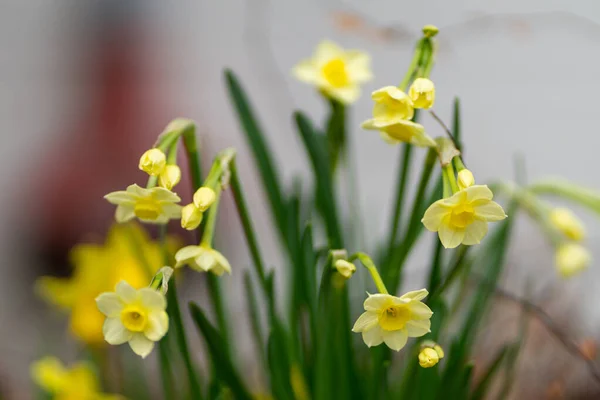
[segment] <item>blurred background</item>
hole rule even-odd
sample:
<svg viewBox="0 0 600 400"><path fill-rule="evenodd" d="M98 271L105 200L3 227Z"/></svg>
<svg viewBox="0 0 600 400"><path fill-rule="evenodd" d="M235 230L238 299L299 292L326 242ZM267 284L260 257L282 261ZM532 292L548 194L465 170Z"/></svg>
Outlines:
<svg viewBox="0 0 600 400"><path fill-rule="evenodd" d="M597 161L600 147L597 106L600 81L594 78L600 65L600 2L579 0L408 1L296 1L240 0L171 2L133 1L4 0L0 4L0 119L2 123L0 163L0 392L13 399L27 399L31 390L28 366L51 346L65 361L75 359L75 348L65 332L65 320L48 318L49 309L33 293L32 284L39 275L65 276L69 273L68 251L75 243L100 239L112 222L113 209L101 196L145 177L137 168L137 159L173 117L192 117L198 123L206 166L215 152L230 145L238 149L240 168L267 260L275 268L281 258L255 169L222 84L222 68L231 67L244 83L265 128L285 179L308 176L308 165L291 123L291 110L301 107L318 121L325 117L326 105L313 89L294 80L289 72L294 63L309 56L319 41L327 37L348 48L364 49L371 54L375 79L364 86L364 94L351 111L352 143L363 212L366 252L388 227L398 150L387 145L371 132L360 131L359 124L371 114L370 90L399 82L409 63L414 42L425 23L440 27L438 59L432 75L437 87L436 111L449 123L453 97L460 96L463 108L463 128L467 163L480 182L515 178L515 156L524 156L528 181L554 175L600 190ZM560 281L553 266L553 252L535 226L522 217L512 244L504 289L528 296L552 315L569 336L593 350L600 337L599 263L571 281ZM520 365L513 398L596 398L599 392L581 359L576 358L534 321ZM498 344L513 334L519 316L514 304L497 301L480 342L477 358L486 363ZM220 215L219 244L236 269L249 264L241 232L228 198ZM425 239L407 266L408 286L419 286L431 244ZM587 224L587 245L600 261L600 221L582 209L574 209ZM433 137L444 133L427 115L422 122ZM201 291L193 278L183 294L197 296ZM241 274L235 274L224 284L232 289L241 285ZM246 335L239 334L247 363L252 364L251 352L243 347ZM242 305L234 299L229 304L243 317ZM190 196L182 183L178 191L185 200Z"/></svg>

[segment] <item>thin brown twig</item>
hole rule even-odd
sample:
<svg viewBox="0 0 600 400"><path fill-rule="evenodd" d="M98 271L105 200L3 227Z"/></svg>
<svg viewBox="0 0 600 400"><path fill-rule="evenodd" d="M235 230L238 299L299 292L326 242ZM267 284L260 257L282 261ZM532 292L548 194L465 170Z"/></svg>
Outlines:
<svg viewBox="0 0 600 400"><path fill-rule="evenodd" d="M481 280L478 282L487 284L493 288L495 295L512 301L518 304L526 311L538 319L551 335L555 337L564 347L568 352L584 361L590 373L597 382L600 383L600 369L598 365L583 352L576 342L564 334L560 328L546 312L542 308L528 300L519 297L500 288L493 284Z"/></svg>
<svg viewBox="0 0 600 400"><path fill-rule="evenodd" d="M444 130L447 135L452 141L455 147L459 150L460 150L460 148L457 143L451 131L441 118L432 110L429 110L429 112L433 118L437 121Z"/></svg>

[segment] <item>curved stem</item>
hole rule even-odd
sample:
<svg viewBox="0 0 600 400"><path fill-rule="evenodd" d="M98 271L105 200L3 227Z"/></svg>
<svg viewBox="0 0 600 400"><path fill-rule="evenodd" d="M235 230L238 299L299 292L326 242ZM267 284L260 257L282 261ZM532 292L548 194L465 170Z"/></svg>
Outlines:
<svg viewBox="0 0 600 400"><path fill-rule="evenodd" d="M362 263L364 267L368 269L377 288L379 292L385 294L389 294L387 289L375 265L372 260L368 255L364 253L358 252L349 257L350 262L354 260L354 259L358 259Z"/></svg>

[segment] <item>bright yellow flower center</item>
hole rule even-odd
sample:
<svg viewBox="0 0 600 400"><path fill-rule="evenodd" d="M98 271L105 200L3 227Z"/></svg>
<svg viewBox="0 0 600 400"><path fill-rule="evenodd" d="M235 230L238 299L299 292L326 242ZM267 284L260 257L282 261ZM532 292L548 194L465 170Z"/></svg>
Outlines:
<svg viewBox="0 0 600 400"><path fill-rule="evenodd" d="M150 198L146 199L138 199L134 207L134 212L137 217L141 219L152 220L157 219L161 212L161 208L159 203L153 199Z"/></svg>
<svg viewBox="0 0 600 400"><path fill-rule="evenodd" d="M449 223L452 227L457 228L464 228L471 224L475 220L474 214L474 210L472 205L468 203L461 203L453 208L449 219Z"/></svg>
<svg viewBox="0 0 600 400"><path fill-rule="evenodd" d="M403 329L405 325L411 318L411 312L407 305L393 305L386 308L379 314L378 321L381 328L387 331L393 331Z"/></svg>
<svg viewBox="0 0 600 400"><path fill-rule="evenodd" d="M336 88L347 86L349 83L349 78L346 69L345 62L340 58L335 58L325 64L322 69L322 72L325 78L330 85Z"/></svg>
<svg viewBox="0 0 600 400"><path fill-rule="evenodd" d="M138 306L130 306L125 308L121 312L121 321L127 330L134 332L141 332L145 330L148 321L147 314L145 310Z"/></svg>

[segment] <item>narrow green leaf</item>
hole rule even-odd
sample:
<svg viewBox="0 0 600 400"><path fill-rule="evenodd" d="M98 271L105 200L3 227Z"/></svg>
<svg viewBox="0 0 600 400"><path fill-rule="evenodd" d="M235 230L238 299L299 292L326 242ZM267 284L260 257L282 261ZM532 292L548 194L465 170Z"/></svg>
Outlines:
<svg viewBox="0 0 600 400"><path fill-rule="evenodd" d="M261 359L264 368L268 365L265 357L266 355L266 349L264 343L264 339L265 337L263 333L261 321L261 315L256 298L256 294L253 287L252 280L249 271L244 271L244 281L245 295L248 313L250 320L253 337L256 351Z"/></svg>
<svg viewBox="0 0 600 400"><path fill-rule="evenodd" d="M234 367L232 361L227 357L228 352L224 341L220 334L207 319L203 312L195 303L191 302L189 305L190 312L193 320L206 342L206 347L209 353L217 375L218 379L226 385L230 389L237 399L241 400L246 399L250 400L252 399L237 371Z"/></svg>
<svg viewBox="0 0 600 400"><path fill-rule="evenodd" d="M579 204L600 215L600 191L582 186L564 180L556 179L554 180L545 180L529 186L529 190L533 193L545 195L551 195L563 198Z"/></svg>
<svg viewBox="0 0 600 400"><path fill-rule="evenodd" d="M280 334L279 336L278 328L274 328L269 337L267 347L269 364L271 375L271 386L273 394L276 399L289 400L294 400L293 392L290 380L290 374L291 370L289 360L285 348L282 344Z"/></svg>
<svg viewBox="0 0 600 400"><path fill-rule="evenodd" d="M452 128L452 133L457 147L459 151L463 152L462 139L461 124L460 101L459 97L455 97L454 100L453 105Z"/></svg>
<svg viewBox="0 0 600 400"><path fill-rule="evenodd" d="M329 99L330 109L330 114L327 122L326 135L327 140L328 156L330 163L330 169L332 176L338 164L340 156L345 153L347 140L346 135L346 109L345 105L334 99Z"/></svg>

